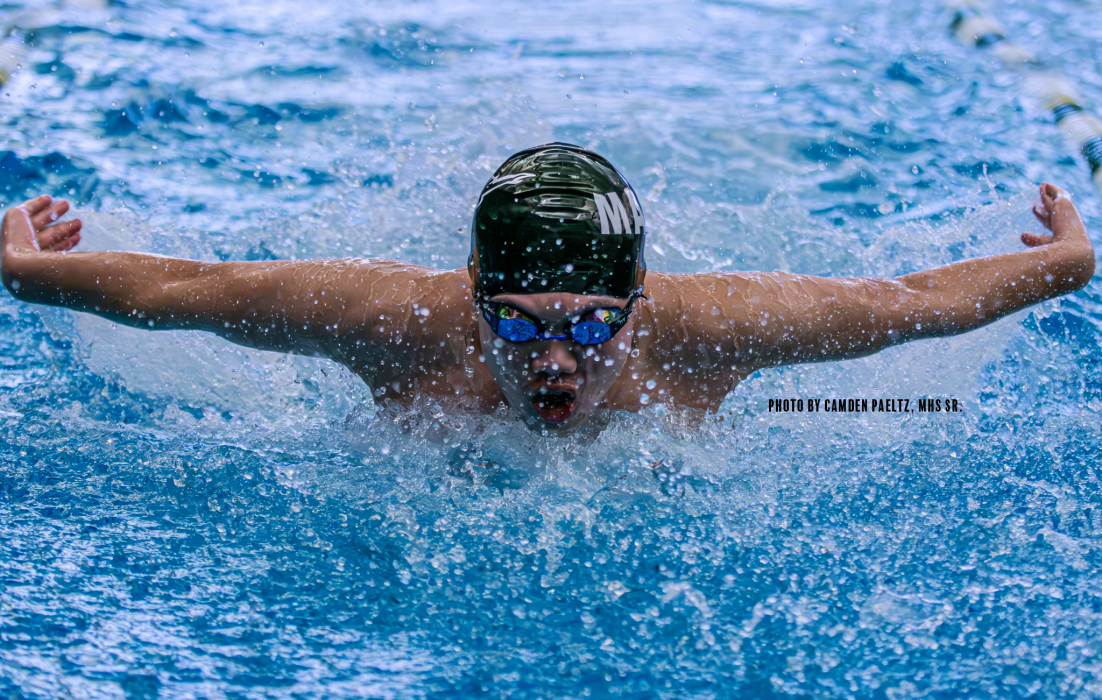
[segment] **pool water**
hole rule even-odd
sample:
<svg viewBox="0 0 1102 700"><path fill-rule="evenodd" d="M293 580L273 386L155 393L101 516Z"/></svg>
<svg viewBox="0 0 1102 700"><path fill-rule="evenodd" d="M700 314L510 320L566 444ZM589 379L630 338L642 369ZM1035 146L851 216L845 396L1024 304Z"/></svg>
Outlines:
<svg viewBox="0 0 1102 700"><path fill-rule="evenodd" d="M1102 694L1102 423L1102 301L1097 280L1080 293L1040 305L966 336L915 343L857 361L763 371L738 388L713 417L653 406L641 415L610 414L585 435L560 441L531 434L508 415L458 416L427 403L405 411L375 408L367 387L332 363L245 350L200 333L148 333L0 296L0 696L38 698L542 697L722 698L1096 697ZM402 3L88 2L0 4L0 20L34 32L21 69L0 92L0 199L8 205L41 192L70 197L87 223L84 248L139 250L209 260L381 255L447 268L465 264L472 202L497 164L518 148L559 139L599 149L632 180L649 218L648 265L659 270L778 269L821 275L896 275L964 258L1019 249L1037 182L1050 179L1072 191L1091 232L1102 228L1102 206L1074 149L992 55L955 44L948 32L953 12L936 3L812 2ZM1088 105L1102 105L1100 5L1072 0L1019 0L994 7L1012 37L1070 76ZM957 397L960 414L767 414L768 398Z"/></svg>

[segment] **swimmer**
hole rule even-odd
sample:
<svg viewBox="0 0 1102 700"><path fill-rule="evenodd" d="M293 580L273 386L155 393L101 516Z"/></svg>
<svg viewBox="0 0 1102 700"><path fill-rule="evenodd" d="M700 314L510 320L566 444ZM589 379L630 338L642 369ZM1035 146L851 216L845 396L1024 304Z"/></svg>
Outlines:
<svg viewBox="0 0 1102 700"><path fill-rule="evenodd" d="M0 234L0 277L17 299L84 311L142 329L202 329L244 346L330 358L364 379L380 404L407 404L423 396L457 407L488 412L504 401L531 427L546 434L569 431L604 409L635 411L656 403L714 410L742 379L765 367L862 357L907 341L951 335L978 328L1020 309L1085 287L1094 273L1094 251L1069 194L1052 184L1042 184L1034 213L1050 234L1023 233L1026 250L964 261L891 279L817 277L777 272L665 273L647 270L644 259L646 225L637 197L625 179L602 157L576 146L557 143L521 151L507 160L486 184L475 209L468 269L438 270L395 261L352 259L207 263L122 252L70 252L80 242L80 220L60 221L69 204L42 195L6 212Z"/></svg>

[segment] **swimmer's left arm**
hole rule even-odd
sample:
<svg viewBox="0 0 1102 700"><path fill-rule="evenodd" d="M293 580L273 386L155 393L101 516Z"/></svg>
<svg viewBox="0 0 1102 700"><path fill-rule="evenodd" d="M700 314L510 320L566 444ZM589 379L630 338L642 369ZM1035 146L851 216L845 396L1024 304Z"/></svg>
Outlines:
<svg viewBox="0 0 1102 700"><path fill-rule="evenodd" d="M1041 202L1033 211L1053 235L1022 234L1022 240L1030 250L969 260L892 279L852 278L822 278L782 273L755 274L733 273L699 276L697 283L709 288L691 294L700 310L689 317L701 319L692 333L712 344L711 364L744 370L793 363L838 360L868 355L905 341L958 334L978 328L1020 309L1085 287L1094 273L1094 251L1078 213L1065 192L1049 184L1041 186ZM706 311L711 302L719 313Z"/></svg>

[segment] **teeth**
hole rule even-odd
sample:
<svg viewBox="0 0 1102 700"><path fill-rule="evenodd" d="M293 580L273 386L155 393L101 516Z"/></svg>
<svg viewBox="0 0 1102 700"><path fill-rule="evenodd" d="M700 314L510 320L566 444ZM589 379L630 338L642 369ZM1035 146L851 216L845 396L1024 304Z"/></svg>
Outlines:
<svg viewBox="0 0 1102 700"><path fill-rule="evenodd" d="M540 404L544 405L564 403L564 404L574 400L575 398L570 392L549 392L539 395L537 398Z"/></svg>

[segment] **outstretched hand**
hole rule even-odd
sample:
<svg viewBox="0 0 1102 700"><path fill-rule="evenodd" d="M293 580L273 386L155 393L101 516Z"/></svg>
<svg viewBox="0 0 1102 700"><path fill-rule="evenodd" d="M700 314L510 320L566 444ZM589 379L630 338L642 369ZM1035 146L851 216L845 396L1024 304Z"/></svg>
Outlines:
<svg viewBox="0 0 1102 700"><path fill-rule="evenodd" d="M1026 232L1021 235L1022 242L1029 247L1035 247L1064 242L1089 242L1083 223L1068 193L1061 188L1050 183L1043 183L1040 187L1040 201L1034 205L1033 212L1038 219L1052 235L1048 235Z"/></svg>
<svg viewBox="0 0 1102 700"><path fill-rule="evenodd" d="M62 252L70 249L79 243L82 224L81 220L58 221L69 209L69 204L65 199L54 200L47 194L25 202L10 210L5 214L0 232L0 243L5 259L11 254L26 254L38 252Z"/></svg>

